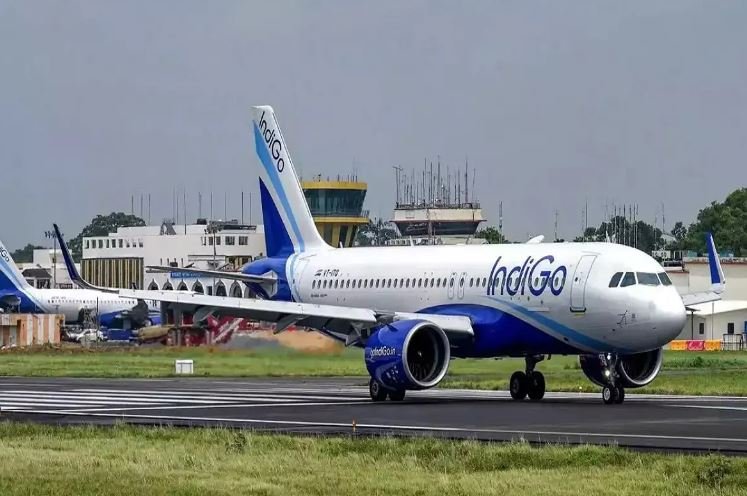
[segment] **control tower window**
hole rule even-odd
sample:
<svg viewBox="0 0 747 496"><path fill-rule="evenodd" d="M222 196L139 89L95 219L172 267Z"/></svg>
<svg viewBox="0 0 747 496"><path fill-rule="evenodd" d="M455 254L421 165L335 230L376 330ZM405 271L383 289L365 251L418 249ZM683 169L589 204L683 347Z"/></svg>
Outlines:
<svg viewBox="0 0 747 496"><path fill-rule="evenodd" d="M617 287L623 274L622 272L618 272L613 275L611 281L610 279L609 287L612 288Z"/></svg>
<svg viewBox="0 0 747 496"><path fill-rule="evenodd" d="M636 284L635 273L631 272L626 272L622 280L620 287L626 287L631 286Z"/></svg>

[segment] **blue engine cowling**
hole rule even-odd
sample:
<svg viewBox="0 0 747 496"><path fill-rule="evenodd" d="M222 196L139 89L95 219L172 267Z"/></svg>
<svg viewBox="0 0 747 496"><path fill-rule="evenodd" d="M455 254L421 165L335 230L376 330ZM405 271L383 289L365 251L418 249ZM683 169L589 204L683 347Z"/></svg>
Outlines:
<svg viewBox="0 0 747 496"><path fill-rule="evenodd" d="M629 388L637 388L645 386L652 382L661 369L663 358L662 348L650 351L631 355L620 356L617 363L617 371L621 384ZM598 355L580 355L579 359L582 370L590 381L602 387L608 382L604 374L604 368Z"/></svg>
<svg viewBox="0 0 747 496"><path fill-rule="evenodd" d="M389 389L426 389L437 385L447 373L450 357L450 348L448 339L443 330L432 322L421 320L401 320L380 327L367 339L365 350L365 361L368 372L373 378Z"/></svg>

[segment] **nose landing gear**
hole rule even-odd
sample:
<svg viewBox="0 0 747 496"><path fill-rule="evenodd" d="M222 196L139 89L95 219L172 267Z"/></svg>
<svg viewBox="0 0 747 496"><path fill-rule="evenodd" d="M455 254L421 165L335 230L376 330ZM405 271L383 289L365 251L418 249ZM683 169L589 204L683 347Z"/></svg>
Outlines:
<svg viewBox="0 0 747 496"><path fill-rule="evenodd" d="M537 401L544 397L546 387L544 377L542 373L534 370L536 364L545 359L544 355L525 356L525 362L526 366L525 371L517 371L512 374L509 385L509 389L511 396L514 400L523 400L528 396L530 400Z"/></svg>

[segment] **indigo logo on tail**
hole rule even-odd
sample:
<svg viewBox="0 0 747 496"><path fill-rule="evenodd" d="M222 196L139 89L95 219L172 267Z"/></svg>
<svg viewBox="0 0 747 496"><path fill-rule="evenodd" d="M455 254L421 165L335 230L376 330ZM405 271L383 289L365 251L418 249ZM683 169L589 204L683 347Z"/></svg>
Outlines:
<svg viewBox="0 0 747 496"><path fill-rule="evenodd" d="M11 263L10 258L8 253L4 246L1 246L0 244L0 257L8 263Z"/></svg>
<svg viewBox="0 0 747 496"><path fill-rule="evenodd" d="M284 159L280 156L283 150L281 141L276 136L276 130L269 129L265 116L265 111L263 111L259 123L259 129L262 136L274 161L276 168L279 173L282 173L285 167Z"/></svg>

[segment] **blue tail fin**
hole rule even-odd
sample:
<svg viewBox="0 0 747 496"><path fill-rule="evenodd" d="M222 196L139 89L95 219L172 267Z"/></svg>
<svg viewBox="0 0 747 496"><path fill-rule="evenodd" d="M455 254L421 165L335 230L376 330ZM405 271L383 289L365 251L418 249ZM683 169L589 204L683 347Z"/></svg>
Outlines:
<svg viewBox="0 0 747 496"><path fill-rule="evenodd" d="M705 236L706 240L706 247L707 247L712 290L718 293L722 293L726 282L724 275L715 245L713 235L711 232L707 232Z"/></svg>
<svg viewBox="0 0 747 496"><path fill-rule="evenodd" d="M31 288L15 264L10 254L2 243L0 241L0 291L23 291Z"/></svg>
<svg viewBox="0 0 747 496"><path fill-rule="evenodd" d="M294 246L277 209L264 183L261 178L259 181L264 228L264 232L267 254L268 257L288 256L294 253Z"/></svg>
<svg viewBox="0 0 747 496"><path fill-rule="evenodd" d="M260 185L263 215L268 256L296 253L330 248L319 234L309 209L285 142L272 108L268 106L253 107L253 129L256 152L260 161Z"/></svg>

